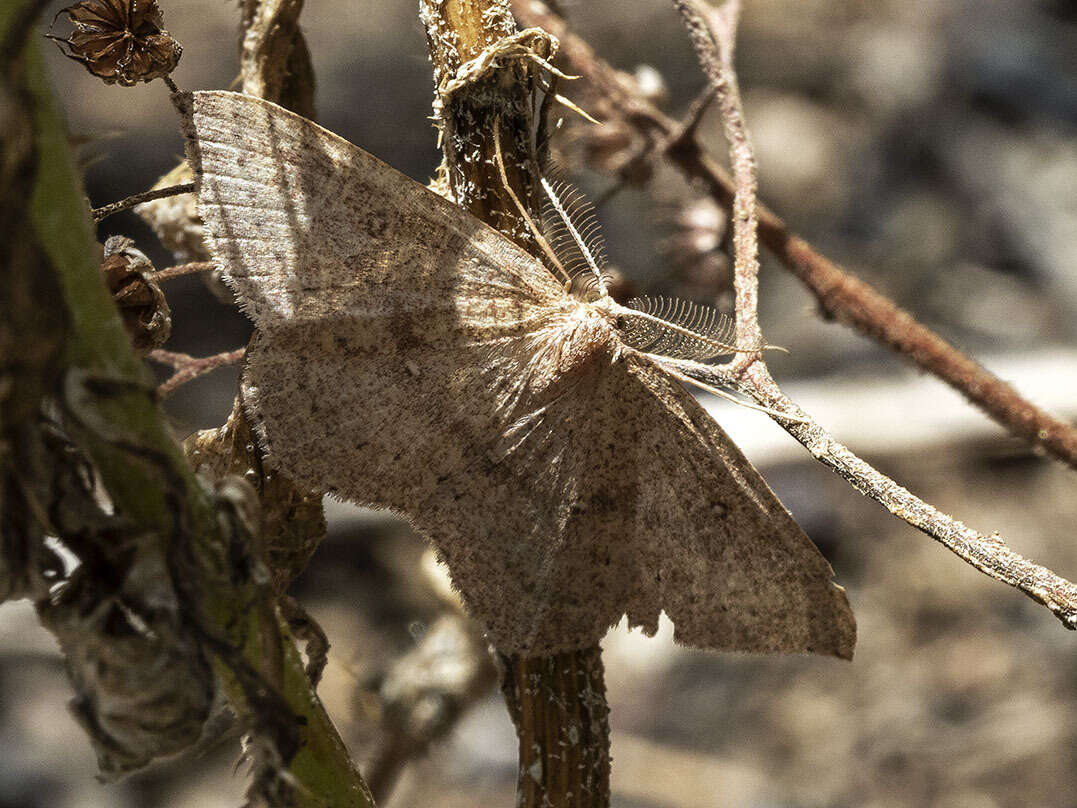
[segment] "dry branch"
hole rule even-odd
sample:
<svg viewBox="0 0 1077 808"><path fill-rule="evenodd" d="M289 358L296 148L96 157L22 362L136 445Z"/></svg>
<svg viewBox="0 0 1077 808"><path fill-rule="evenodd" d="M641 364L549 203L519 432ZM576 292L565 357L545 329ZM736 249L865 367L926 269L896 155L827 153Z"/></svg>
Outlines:
<svg viewBox="0 0 1077 808"><path fill-rule="evenodd" d="M162 399L168 397L181 386L219 368L237 364L243 360L246 349L241 348L205 357L193 357L187 354L162 350L155 350L148 355L149 359L171 366L174 371L173 375L158 386L157 393Z"/></svg>
<svg viewBox="0 0 1077 808"><path fill-rule="evenodd" d="M1054 416L1020 395L1016 390L922 324L867 283L851 275L787 228L784 222L764 205L757 205L760 241L812 292L825 314L896 351L899 355L947 383L1010 432L1077 469L1077 427ZM599 58L585 41L572 34L564 20L541 3L518 0L513 5L519 17L552 33L562 42L560 51L570 63L572 71L586 78L594 91L600 93L625 120L649 141L650 147L639 161L659 153L691 178L701 181L717 202L731 209L736 188L731 178L699 144L692 125L683 126L660 111L639 92L633 81ZM629 175L633 166L624 165L621 172Z"/></svg>
<svg viewBox="0 0 1077 808"><path fill-rule="evenodd" d="M735 361L718 369L669 359L664 363L711 386L732 385L761 405L790 416L774 418L817 459L834 470L857 489L886 507L890 512L929 535L982 572L1016 588L1049 608L1067 629L1077 629L1077 586L1012 551L997 534L982 535L924 502L853 454L849 449L838 442L783 393L771 377L761 357L751 357L745 362ZM747 139L732 62L732 45L739 8L739 0L730 0L720 11L693 0L672 0L683 17L706 74L717 93L735 177L734 226L737 266L735 272L736 317L756 321L758 264L754 260L756 245L754 214L756 188L754 155Z"/></svg>
<svg viewBox="0 0 1077 808"><path fill-rule="evenodd" d="M93 221L98 223L115 214L134 207L140 204L177 195L194 191L194 183L185 183L161 188L154 188L125 198L91 210Z"/></svg>
<svg viewBox="0 0 1077 808"><path fill-rule="evenodd" d="M191 262L170 267L166 267L156 271L153 277L159 282L167 281L179 277L186 275L213 271L218 267L214 262L206 261L201 261L199 262Z"/></svg>

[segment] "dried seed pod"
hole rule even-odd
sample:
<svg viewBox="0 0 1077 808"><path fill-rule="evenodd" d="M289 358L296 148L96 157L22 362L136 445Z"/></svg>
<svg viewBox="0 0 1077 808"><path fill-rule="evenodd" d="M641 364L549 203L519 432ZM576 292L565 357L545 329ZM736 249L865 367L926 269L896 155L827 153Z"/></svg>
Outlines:
<svg viewBox="0 0 1077 808"><path fill-rule="evenodd" d="M60 44L65 55L83 64L89 72L109 84L118 83L124 86L133 86L139 82L167 76L176 68L182 52L181 45L162 28L163 16L156 0L84 0L57 13L67 15L74 29L66 39L48 35Z"/></svg>
<svg viewBox="0 0 1077 808"><path fill-rule="evenodd" d="M135 247L132 239L122 236L112 236L106 241L101 269L110 290L120 310L136 351L147 353L163 345L170 335L171 325L170 311L167 301L154 276L155 270L148 258Z"/></svg>

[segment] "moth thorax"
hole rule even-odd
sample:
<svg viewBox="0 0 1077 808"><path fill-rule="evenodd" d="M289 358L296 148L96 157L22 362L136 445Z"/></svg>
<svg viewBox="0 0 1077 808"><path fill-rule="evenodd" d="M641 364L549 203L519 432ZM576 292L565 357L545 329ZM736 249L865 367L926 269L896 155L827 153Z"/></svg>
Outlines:
<svg viewBox="0 0 1077 808"><path fill-rule="evenodd" d="M563 314L548 332L549 346L549 358L552 364L551 370L561 376L582 372L596 360L610 357L616 346L614 322L609 313L599 306L589 303L579 302Z"/></svg>

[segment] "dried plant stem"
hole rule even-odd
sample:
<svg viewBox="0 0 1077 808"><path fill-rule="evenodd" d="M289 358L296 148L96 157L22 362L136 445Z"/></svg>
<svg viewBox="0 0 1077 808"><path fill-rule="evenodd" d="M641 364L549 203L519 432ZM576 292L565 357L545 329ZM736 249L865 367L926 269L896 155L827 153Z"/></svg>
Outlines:
<svg viewBox="0 0 1077 808"><path fill-rule="evenodd" d="M950 385L1011 433L1046 451L1077 469L1077 427L1044 411L914 318L868 284L851 275L816 250L811 244L789 231L782 219L761 204L757 205L760 241L813 293L826 314L898 352L901 356ZM701 147L691 126L681 126L652 105L617 71L595 55L586 42L569 32L563 19L538 2L516 1L516 12L531 25L539 25L557 36L574 72L581 74L667 159L692 178L702 182L714 199L727 208L732 208L736 184Z"/></svg>
<svg viewBox="0 0 1077 808"><path fill-rule="evenodd" d="M299 24L299 17L304 5L303 0L243 0L241 7L241 66L242 92L270 100L305 117L314 119L314 74L309 50Z"/></svg>
<svg viewBox="0 0 1077 808"><path fill-rule="evenodd" d="M804 413L775 383L760 356L742 364L735 362L712 372L704 366L670 361L670 366L712 385L731 384L760 404L791 416L774 418L818 460L831 468L861 492L885 506L893 514L931 536L979 570L1022 591L1051 610L1069 630L1077 629L1077 586L1012 551L997 534L983 535L927 504L853 454ZM755 161L745 130L735 78L732 74L732 46L739 6L738 0L731 0L718 10L691 0L672 0L683 17L706 74L717 91L724 126L729 142L735 183L734 206L734 239L736 246L735 294L737 318L756 318L757 296L756 234L754 217Z"/></svg>
<svg viewBox="0 0 1077 808"><path fill-rule="evenodd" d="M503 671L502 690L521 742L520 749L517 804L523 806L555 806L559 808L585 808L609 804L609 781L610 769L608 708L605 696L604 671L600 649L596 647L583 651L533 658L499 655Z"/></svg>
<svg viewBox="0 0 1077 808"><path fill-rule="evenodd" d="M838 441L779 389L761 362L753 366L734 382L717 368L710 368L697 364L668 360L669 366L705 384L735 386L758 403L804 421L799 423L779 418L774 419L816 459L836 472L860 492L880 503L896 516L935 539L960 558L982 572L1015 588L1048 608L1068 629L1077 630L1077 585L1026 559L1012 550L997 533L983 534L933 507L871 466Z"/></svg>
<svg viewBox="0 0 1077 808"><path fill-rule="evenodd" d="M210 261L198 261L164 268L157 271L153 274L154 279L160 282L171 280L177 277L210 271L217 269L217 263Z"/></svg>
<svg viewBox="0 0 1077 808"><path fill-rule="evenodd" d="M432 745L452 731L460 717L472 704L485 695L497 680L497 672L489 653L488 644L477 624L462 614L450 611L438 617L415 647L392 663L378 687L379 711L381 715L381 731L376 749L363 766L365 778L377 802L386 802L400 774L409 762L426 754Z"/></svg>
<svg viewBox="0 0 1077 808"><path fill-rule="evenodd" d="M736 75L732 63L733 46L740 9L740 0L728 0L718 9L708 6L704 7L690 0L674 0L674 4L681 13L693 44L716 95L735 180L735 191L732 203L734 263L734 286L736 302L736 345L743 346L764 344L758 321L758 283L759 261L758 253L757 174L753 153L744 121ZM735 369L747 368L761 359L761 353L741 353L732 361ZM704 15L711 17L715 24L709 24Z"/></svg>
<svg viewBox="0 0 1077 808"><path fill-rule="evenodd" d="M921 368L950 385L1008 431L1077 469L1077 428L1032 403L1011 386L916 320L907 312L863 281L846 273L803 239L789 232L782 221L768 210L760 209L760 236L762 243L782 261L815 295L822 309L830 316L853 327L862 334L886 345Z"/></svg>
<svg viewBox="0 0 1077 808"><path fill-rule="evenodd" d="M91 210L93 220L96 224L115 214L129 209L143 203L194 191L195 187L194 183L185 183L161 188L152 189Z"/></svg>
<svg viewBox="0 0 1077 808"><path fill-rule="evenodd" d="M521 55L521 40L506 0L421 0L420 17L425 27L438 91L435 106L442 131L444 166L454 201L537 255L532 232L512 197L535 213L538 171L533 132L537 61ZM600 650L598 646L548 657L503 656L503 693L517 729L520 762L516 803L521 808L606 808L609 804L609 735ZM549 41L532 37L536 47ZM548 53L534 53L544 61Z"/></svg>
<svg viewBox="0 0 1077 808"><path fill-rule="evenodd" d="M157 387L157 393L160 398L166 398L183 385L218 368L238 364L245 357L246 347L204 357L193 357L187 354L167 351L158 349L148 354L148 359L172 366L175 373Z"/></svg>

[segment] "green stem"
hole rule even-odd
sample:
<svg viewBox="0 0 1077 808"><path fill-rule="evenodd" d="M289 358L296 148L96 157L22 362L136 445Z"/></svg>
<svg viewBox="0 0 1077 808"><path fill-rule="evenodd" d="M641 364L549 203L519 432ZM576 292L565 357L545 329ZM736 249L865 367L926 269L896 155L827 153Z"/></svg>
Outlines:
<svg viewBox="0 0 1077 808"><path fill-rule="evenodd" d="M63 306L70 324L65 357L66 372L61 397L72 434L92 458L115 509L136 524L149 541L158 541L172 564L174 583L185 599L226 692L241 716L256 730L265 725L266 716L253 713L267 685L275 689L275 702L288 710L270 718L279 724L286 722L295 740L294 750L283 762L285 781L294 784L291 804L305 808L368 808L374 801L309 682L293 639L279 617L270 588L254 574L236 581L234 536L227 535L214 500L193 473L156 402L151 378L131 349L128 338L98 270L93 230L80 181L37 43L31 40L24 51L23 91L33 104L36 171L30 203L31 235L41 244L61 291L61 300L36 301L37 306ZM9 14L0 26L0 42L17 14Z"/></svg>

